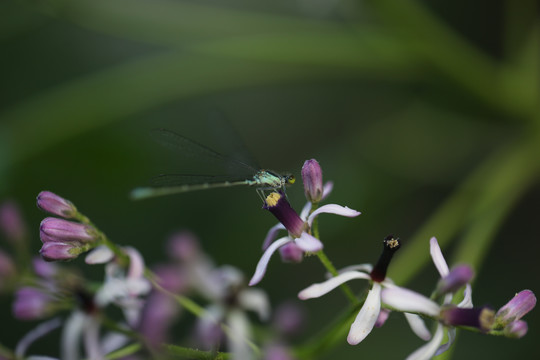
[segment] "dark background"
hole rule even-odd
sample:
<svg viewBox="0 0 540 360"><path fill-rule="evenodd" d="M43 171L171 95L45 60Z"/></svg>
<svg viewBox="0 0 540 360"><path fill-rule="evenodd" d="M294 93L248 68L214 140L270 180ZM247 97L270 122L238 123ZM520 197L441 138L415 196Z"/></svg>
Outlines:
<svg viewBox="0 0 540 360"><path fill-rule="evenodd" d="M486 160L508 147L540 138L539 84L540 30L538 3L533 1L323 1L214 1L57 1L4 1L0 6L0 74L0 199L18 201L32 235L30 247L35 254L40 248L38 224L45 215L35 207L35 196L42 190L51 190L69 199L116 243L136 246L150 265L164 260L166 237L178 229L192 229L217 264L234 264L250 277L259 258L262 241L275 220L262 206L253 189L236 188L198 192L134 202L127 197L130 190L160 173L207 173L217 170L211 165L190 162L150 140L149 130L164 126L227 153L240 138L260 164L272 170L293 172L298 178L304 159L317 158L323 169L325 179L334 181L335 189L328 201L363 211L360 217L352 220L328 215L320 217L321 238L330 257L338 267L377 260L381 238L393 232L407 242ZM473 295L476 305L488 303L498 308L523 288L539 291L538 232L538 163L535 152L515 167L528 167L527 178L512 190L516 194L494 227L477 269ZM358 357L401 359L421 345L400 315L395 313L383 328L375 330L362 344L352 348L344 342L323 357L353 358ZM461 332L453 356L460 359L526 357L536 353L540 322L537 310L528 315L529 333L524 339L514 340ZM274 258L260 287L268 291L273 304L295 297L299 290L323 279L323 269L313 256L300 265L284 264ZM305 303L309 316L306 332L295 341L299 344L322 328L348 305L339 291ZM1 343L13 349L18 339L36 324L18 323L10 313L11 296L1 296ZM438 278L431 263L406 284L428 295ZM451 256L460 239L472 236L459 226L444 250L453 264L465 260ZM288 191L291 202L299 212L305 201L300 181ZM427 236L419 258L427 259L429 236L444 236L449 229L439 228ZM79 258L75 263L91 276L101 277L101 269L88 269ZM414 254L406 253L398 266L415 262ZM486 189L496 179L485 177ZM391 268L389 276L400 273L400 268ZM359 292L365 284L351 284ZM224 117L212 120L216 111Z"/></svg>

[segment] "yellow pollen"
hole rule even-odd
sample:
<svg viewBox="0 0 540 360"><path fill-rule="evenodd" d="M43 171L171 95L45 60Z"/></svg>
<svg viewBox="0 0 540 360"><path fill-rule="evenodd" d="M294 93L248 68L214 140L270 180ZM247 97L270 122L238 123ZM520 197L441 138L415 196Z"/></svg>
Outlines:
<svg viewBox="0 0 540 360"><path fill-rule="evenodd" d="M393 248L399 245L399 244L398 240L394 239L392 239L387 242L387 243L389 247L389 248Z"/></svg>
<svg viewBox="0 0 540 360"><path fill-rule="evenodd" d="M276 206L281 197L281 194L277 192L271 192L266 198L266 204L271 207L272 207Z"/></svg>

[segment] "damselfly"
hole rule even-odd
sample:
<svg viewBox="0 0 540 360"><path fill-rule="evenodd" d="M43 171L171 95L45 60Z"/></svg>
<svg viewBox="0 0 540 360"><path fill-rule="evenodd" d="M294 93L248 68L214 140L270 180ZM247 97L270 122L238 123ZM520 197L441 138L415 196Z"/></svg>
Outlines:
<svg viewBox="0 0 540 360"><path fill-rule="evenodd" d="M153 135L165 146L179 151L188 157L192 157L198 160L210 162L220 162L236 175L202 175L168 174L159 175L152 180L152 186L135 188L130 194L132 198L137 200L147 198L198 190L244 185L255 187L261 199L265 202L265 190L285 190L285 186L295 183L295 177L290 174L282 175L270 170L258 169L239 160L227 156L172 131L163 129L153 131Z"/></svg>

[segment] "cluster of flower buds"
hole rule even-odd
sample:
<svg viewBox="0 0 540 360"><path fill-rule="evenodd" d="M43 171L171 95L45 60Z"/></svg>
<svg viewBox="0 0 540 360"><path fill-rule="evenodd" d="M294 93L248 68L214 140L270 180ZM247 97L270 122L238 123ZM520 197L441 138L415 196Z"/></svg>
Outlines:
<svg viewBox="0 0 540 360"><path fill-rule="evenodd" d="M76 258L81 254L96 246L101 236L100 232L90 224L87 218L80 214L71 202L49 191L42 191L37 198L37 203L38 207L45 211L63 218L46 217L40 224L40 238L43 243L40 253L46 261L64 261ZM66 219L75 219L82 222L71 221Z"/></svg>

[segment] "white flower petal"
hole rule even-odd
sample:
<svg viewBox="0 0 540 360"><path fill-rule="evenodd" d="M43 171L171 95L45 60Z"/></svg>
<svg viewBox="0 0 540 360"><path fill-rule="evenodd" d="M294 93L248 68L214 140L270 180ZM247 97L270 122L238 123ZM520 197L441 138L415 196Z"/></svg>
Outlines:
<svg viewBox="0 0 540 360"><path fill-rule="evenodd" d="M79 345L80 347L80 338L86 322L86 316L82 311L77 310L71 314L65 323L62 330L61 341L61 359L80 359Z"/></svg>
<svg viewBox="0 0 540 360"><path fill-rule="evenodd" d="M309 226L311 227L314 219L316 216L322 213L330 213L343 216L350 217L354 217L360 215L361 213L353 209L339 205L335 204L328 204L319 208L310 214L307 220Z"/></svg>
<svg viewBox="0 0 540 360"><path fill-rule="evenodd" d="M312 203L308 201L304 206L301 211L299 216L300 216L301 219L305 221L307 218L312 207Z"/></svg>
<svg viewBox="0 0 540 360"><path fill-rule="evenodd" d="M350 280L355 279L370 279L369 275L361 272L351 271L339 275L324 282L314 284L303 290L298 294L298 297L303 300L319 297L331 291L342 284Z"/></svg>
<svg viewBox="0 0 540 360"><path fill-rule="evenodd" d="M340 269L336 271L340 274L345 272L354 271L361 271L367 273L371 273L373 266L372 264L367 263L365 264L361 264L348 266Z"/></svg>
<svg viewBox="0 0 540 360"><path fill-rule="evenodd" d="M85 262L88 264L101 264L106 263L110 261L114 258L114 254L112 250L108 247L104 245L100 245L92 250L85 258Z"/></svg>
<svg viewBox="0 0 540 360"><path fill-rule="evenodd" d="M457 306L460 308L471 308L473 307L472 296L472 288L470 284L466 284L466 287L464 291L464 298Z"/></svg>
<svg viewBox="0 0 540 360"><path fill-rule="evenodd" d="M325 183L323 187L323 193L321 201L322 200L329 196L333 189L333 182L331 181L329 181Z"/></svg>
<svg viewBox="0 0 540 360"><path fill-rule="evenodd" d="M361 342L372 330L378 318L381 304L381 291L382 287L379 283L375 282L372 288L368 293L365 302L352 325L347 338L348 344L355 345Z"/></svg>
<svg viewBox="0 0 540 360"><path fill-rule="evenodd" d="M263 254L257 265L256 270L254 274L249 283L250 286L253 286L261 281L266 271L267 266L272 255L278 248L294 240L288 237L284 237L277 240L270 245Z"/></svg>
<svg viewBox="0 0 540 360"><path fill-rule="evenodd" d="M322 242L313 236L303 232L300 237L294 240L297 246L298 245L303 251L308 252L315 252L320 251L323 247L323 246Z"/></svg>
<svg viewBox="0 0 540 360"><path fill-rule="evenodd" d="M431 334L429 330L426 326L424 321L423 320L419 315L408 313L404 313L405 317L409 324L409 325L414 333L420 338L425 341L427 341L431 339Z"/></svg>
<svg viewBox="0 0 540 360"><path fill-rule="evenodd" d="M421 347L408 356L405 360L427 360L432 358L436 352L442 340L444 334L442 325L438 323L436 331L431 341Z"/></svg>
<svg viewBox="0 0 540 360"><path fill-rule="evenodd" d="M439 315L440 311L440 306L436 303L423 295L408 289L397 286L383 289L381 296L382 302L394 309L400 311L424 314L435 317Z"/></svg>
<svg viewBox="0 0 540 360"><path fill-rule="evenodd" d="M285 227L280 223L279 223L270 228L270 229L267 234L262 247L263 251L267 249L268 247L275 239L279 230L285 230Z"/></svg>
<svg viewBox="0 0 540 360"><path fill-rule="evenodd" d="M239 305L245 309L254 311L258 314L260 319L264 321L269 319L270 313L270 303L267 294L263 290L257 289L247 289L239 292L238 299Z"/></svg>
<svg viewBox="0 0 540 360"><path fill-rule="evenodd" d="M139 251L132 247L129 246L124 248L124 250L128 255L130 260L128 272L127 277L130 278L140 278L144 276L144 272L145 266L143 258Z"/></svg>
<svg viewBox="0 0 540 360"><path fill-rule="evenodd" d="M441 277L446 277L449 273L449 269L436 238L432 237L430 240L430 253L435 266L439 272Z"/></svg>
<svg viewBox="0 0 540 360"><path fill-rule="evenodd" d="M236 309L232 309L227 316L227 322L230 327L230 332L227 332L227 337L229 348L232 354L232 359L238 359L247 360L254 359L254 355L253 352L248 344L248 342L251 337L251 332L248 319L244 313Z"/></svg>
<svg viewBox="0 0 540 360"><path fill-rule="evenodd" d="M437 350L435 354L435 356L439 355L448 350L451 345L454 341L456 336L456 329L454 328L447 328L448 342L440 346Z"/></svg>

